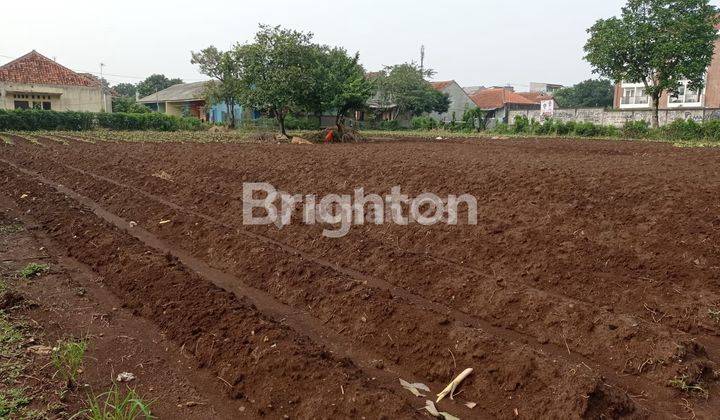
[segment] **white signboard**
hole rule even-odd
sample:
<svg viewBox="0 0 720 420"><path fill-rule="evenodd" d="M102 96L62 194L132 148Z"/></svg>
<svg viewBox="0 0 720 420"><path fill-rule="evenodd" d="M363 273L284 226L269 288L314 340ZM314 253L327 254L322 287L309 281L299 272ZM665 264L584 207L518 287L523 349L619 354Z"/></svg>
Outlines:
<svg viewBox="0 0 720 420"><path fill-rule="evenodd" d="M553 116L554 112L554 105L555 101L553 100L544 100L542 101L541 102L541 114L545 116Z"/></svg>

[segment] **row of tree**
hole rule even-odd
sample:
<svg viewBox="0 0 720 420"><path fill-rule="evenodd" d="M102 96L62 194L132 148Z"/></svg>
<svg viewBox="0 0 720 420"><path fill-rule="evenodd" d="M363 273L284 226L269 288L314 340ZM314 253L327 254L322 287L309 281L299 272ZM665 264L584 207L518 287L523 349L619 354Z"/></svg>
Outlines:
<svg viewBox="0 0 720 420"><path fill-rule="evenodd" d="M228 51L222 51L213 46L192 53L192 63L198 65L201 72L213 79L214 83L209 83L206 94L209 102L224 102L229 108L231 125L235 122L234 108L237 103L252 109L262 110L276 118L281 130L285 135L285 119L289 114L300 113L316 115L332 112L336 119L338 130L342 133L344 116L351 111L365 108L369 98L375 97L380 107L393 108L399 113L419 114L431 111L445 112L449 105L449 97L435 90L426 80L432 71L425 71L412 64L390 66L369 77L359 62L359 54L350 54L342 47L331 47L314 43L312 34L288 29L261 25L252 43L238 44Z"/></svg>

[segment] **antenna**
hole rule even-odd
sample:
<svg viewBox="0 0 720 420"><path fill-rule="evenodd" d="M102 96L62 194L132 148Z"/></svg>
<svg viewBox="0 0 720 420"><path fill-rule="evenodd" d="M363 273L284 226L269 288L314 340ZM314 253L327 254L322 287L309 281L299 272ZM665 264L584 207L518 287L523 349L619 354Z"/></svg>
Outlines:
<svg viewBox="0 0 720 420"><path fill-rule="evenodd" d="M423 45L421 45L420 52L420 68L422 73L424 74L424 70L425 52L425 46Z"/></svg>

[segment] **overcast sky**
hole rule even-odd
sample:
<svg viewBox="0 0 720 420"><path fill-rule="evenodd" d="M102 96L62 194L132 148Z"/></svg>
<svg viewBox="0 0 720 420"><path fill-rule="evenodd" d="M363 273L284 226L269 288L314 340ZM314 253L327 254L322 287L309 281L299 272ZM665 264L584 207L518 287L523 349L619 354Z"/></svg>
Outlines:
<svg viewBox="0 0 720 420"><path fill-rule="evenodd" d="M455 79L463 86L512 84L523 91L530 81L573 84L591 77L590 67L582 60L587 28L597 19L618 14L625 0L447 0L428 2L413 0L370 0L354 1L304 0L245 1L151 0L39 0L29 1L2 1L3 35L0 39L0 65L33 49L76 71L99 72L99 62L106 63L105 72L110 83L135 82L155 72L190 81L205 80L190 62L190 52L212 45L225 50L237 42L250 42L260 22L313 32L318 43L343 46L352 52L359 51L362 64L370 71L388 65L419 60L420 45L426 45L426 65L436 70L435 80Z"/></svg>

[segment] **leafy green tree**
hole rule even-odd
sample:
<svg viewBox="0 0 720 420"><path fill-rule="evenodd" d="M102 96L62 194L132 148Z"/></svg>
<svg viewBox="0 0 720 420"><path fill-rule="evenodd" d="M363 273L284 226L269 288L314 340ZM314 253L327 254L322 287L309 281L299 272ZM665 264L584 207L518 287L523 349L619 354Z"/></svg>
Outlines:
<svg viewBox="0 0 720 420"><path fill-rule="evenodd" d="M261 25L253 43L236 46L234 52L235 58L240 65L241 97L243 102L247 107L269 110L278 121L282 134L286 136L285 119L289 113L310 109L315 106L312 94L315 87L315 77L318 64L317 47L311 42L313 34L283 28Z"/></svg>
<svg viewBox="0 0 720 420"><path fill-rule="evenodd" d="M597 107L612 107L614 96L614 85L610 80L604 79L591 79L579 83L571 87L562 88L553 94L554 98L561 107L566 108Z"/></svg>
<svg viewBox="0 0 720 420"><path fill-rule="evenodd" d="M588 30L590 37L585 46L586 59L592 66L595 73L617 82L643 83L647 94L652 98L653 113L652 126L659 127L659 100L664 91L676 95L683 80L688 80L690 89L701 89L704 84L704 75L711 62L717 37L718 11L716 7L709 4L709 0L629 0L619 17L600 20Z"/></svg>
<svg viewBox="0 0 720 420"><path fill-rule="evenodd" d="M402 65L387 66L374 80L381 104L389 107L394 104L400 114L408 112L415 116L434 111L440 113L447 112L450 103L449 96L433 88L426 78L433 75L432 70L422 70L413 63L400 64Z"/></svg>
<svg viewBox="0 0 720 420"><path fill-rule="evenodd" d="M174 85L184 83L180 78L170 79L164 75L160 74L153 74L141 82L137 86L137 90L141 97L145 97Z"/></svg>
<svg viewBox="0 0 720 420"><path fill-rule="evenodd" d="M242 91L241 72L242 70L235 54L230 51L223 52L212 46L211 46L199 52L192 52L192 57L191 62L198 65L202 73L213 78L214 81L206 85L205 92L207 103L213 103L224 102L228 108L230 117L228 124L230 128L235 128L236 122L235 107L240 101Z"/></svg>
<svg viewBox="0 0 720 420"><path fill-rule="evenodd" d="M143 105L136 102L135 101L134 97L129 97L122 96L113 98L112 105L112 112L135 113L148 113L150 112L149 108Z"/></svg>
<svg viewBox="0 0 720 420"><path fill-rule="evenodd" d="M335 123L342 136L342 121L347 112L364 108L368 99L373 95L372 83L365 77L365 71L359 63L359 53L350 56L345 49L320 47L319 64L320 73L317 82L320 86L317 91L321 92L320 105L323 111L335 111Z"/></svg>
<svg viewBox="0 0 720 420"><path fill-rule="evenodd" d="M137 89L136 85L129 83L121 83L111 87L119 96L129 98L135 98Z"/></svg>

